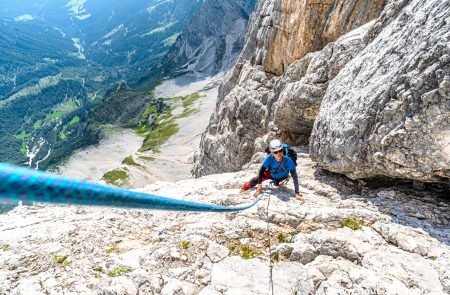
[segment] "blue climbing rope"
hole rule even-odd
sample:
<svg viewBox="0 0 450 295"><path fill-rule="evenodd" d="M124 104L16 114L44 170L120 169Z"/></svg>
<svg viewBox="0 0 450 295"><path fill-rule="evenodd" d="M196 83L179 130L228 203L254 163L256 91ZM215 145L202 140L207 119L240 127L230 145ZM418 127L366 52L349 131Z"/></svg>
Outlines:
<svg viewBox="0 0 450 295"><path fill-rule="evenodd" d="M40 202L58 204L101 206L125 208L154 209L161 210L184 211L207 212L221 212L240 211L250 208L260 201L263 196L262 194L255 202L250 204L241 206L224 206L194 202L170 198L139 192L83 181L75 180L30 169L0 163L0 199L5 199L13 201Z"/></svg>

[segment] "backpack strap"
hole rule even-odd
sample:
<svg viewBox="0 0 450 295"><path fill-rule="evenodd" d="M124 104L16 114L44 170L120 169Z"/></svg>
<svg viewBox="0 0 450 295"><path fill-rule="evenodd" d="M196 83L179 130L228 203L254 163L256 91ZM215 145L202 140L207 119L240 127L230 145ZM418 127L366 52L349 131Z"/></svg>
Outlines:
<svg viewBox="0 0 450 295"><path fill-rule="evenodd" d="M284 163L284 155L281 163L277 170L279 172L280 172Z"/></svg>

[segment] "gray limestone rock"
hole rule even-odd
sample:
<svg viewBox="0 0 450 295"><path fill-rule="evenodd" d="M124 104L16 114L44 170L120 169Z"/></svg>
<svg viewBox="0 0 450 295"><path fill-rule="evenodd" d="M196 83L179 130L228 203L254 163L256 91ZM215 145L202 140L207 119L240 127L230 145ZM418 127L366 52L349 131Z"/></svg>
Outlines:
<svg viewBox="0 0 450 295"><path fill-rule="evenodd" d="M373 36L366 48L348 63L330 83L322 102L319 115L315 122L310 144L311 156L327 169L334 172L343 173L352 178L362 178L382 175L401 178L408 178L423 181L448 181L450 177L450 97L448 93L450 74L449 56L450 52L450 1L421 1L417 0L406 2L398 1L396 10L389 6L386 11L374 25Z"/></svg>
<svg viewBox="0 0 450 295"><path fill-rule="evenodd" d="M350 228L346 228L339 229L331 233L328 231L318 230L307 236L311 244L314 246L316 255L325 255L335 257L343 257L351 261L356 262L361 261L365 254L376 249L381 245L385 244L385 241L375 232L365 228L362 230L357 230L353 232Z"/></svg>
<svg viewBox="0 0 450 295"><path fill-rule="evenodd" d="M191 213L87 207L81 208L66 206L20 206L5 214L0 214L0 294L26 295L31 294L169 294L245 294L266 295L269 287L269 256L275 252L280 253L273 269L275 294L357 294L444 294L450 292L450 248L448 244L448 226L438 224L438 219L424 220L407 216L406 210L419 211L424 215L435 214L448 221L445 203L433 195L419 198L417 193L392 189L368 190L367 195L349 194L350 189L340 176L324 175L317 177L319 169L306 155L298 165L305 202L298 202L292 195L293 184L289 183L286 189L270 189L269 219L266 214L267 204L265 199L252 208L238 213ZM208 203L242 205L253 201L252 192L238 194L242 182L254 175L256 163L237 173L227 173L180 181L175 183L158 182L139 190L154 194ZM363 219L365 225L355 231L343 226L341 221L349 218ZM243 246L252 248L254 258L245 259L243 253ZM391 214L383 213L387 202L396 207ZM271 232L271 250L268 246L267 227ZM286 239L279 239L279 233L284 233ZM57 257L68 257L63 262Z"/></svg>
<svg viewBox="0 0 450 295"><path fill-rule="evenodd" d="M365 40L367 33L375 21L373 21L365 25L348 33L340 38L336 41L329 44L319 52L312 53L289 66L282 78L280 82L280 92L273 117L275 125L284 131L289 133L293 136L303 135L310 136L314 122L318 114L322 99L328 86L328 82L332 80L346 64L349 61L361 51L366 45Z"/></svg>
<svg viewBox="0 0 450 295"><path fill-rule="evenodd" d="M372 269L380 275L396 278L410 288L411 292L416 293L423 292L427 294L443 294L443 288L438 271L435 270L429 261L416 254L408 255L403 251L399 249L390 249L389 245L366 255L362 261L362 265Z"/></svg>
<svg viewBox="0 0 450 295"><path fill-rule="evenodd" d="M269 114L272 110L272 104L274 100L274 95L271 84L271 75L267 75L261 67L256 69L246 62L237 72L236 68L232 74L236 76L238 86L232 88L231 92L222 101L220 94L215 112L212 116L207 131L202 135L201 144L201 151L194 156L195 165L192 170L194 175L199 176L214 173L218 171L235 171L239 169L250 160L255 152L254 141L258 136L266 133L266 127L271 120L269 120Z"/></svg>
<svg viewBox="0 0 450 295"><path fill-rule="evenodd" d="M229 255L229 251L226 247L215 243L211 243L208 247L207 252L206 252L208 257L210 258L211 262L216 263L220 261Z"/></svg>
<svg viewBox="0 0 450 295"><path fill-rule="evenodd" d="M317 250L311 244L303 243L299 243L297 242L293 244L293 249L290 256L290 260L293 261L298 261L303 264L305 264L309 263L314 260L317 256L318 254Z"/></svg>
<svg viewBox="0 0 450 295"><path fill-rule="evenodd" d="M191 295L196 294L197 287L193 284L177 280L172 279L166 284L162 290L161 294L164 295L180 294L187 295Z"/></svg>
<svg viewBox="0 0 450 295"><path fill-rule="evenodd" d="M227 291L226 294L265 294L270 287L269 280L269 269L267 261L263 261L259 259L251 259L242 261L238 256L232 256L213 266L211 284L213 286L226 286ZM296 275L301 265L294 262L291 263L281 262L274 265L273 273L274 293L279 294L292 294L294 289Z"/></svg>
<svg viewBox="0 0 450 295"><path fill-rule="evenodd" d="M256 0L247 0L243 1L229 0L222 1L212 0L206 0L198 11L192 18L186 29L182 32L168 52L165 58L165 62L171 74L178 75L189 73L199 74L203 76L208 76L217 74L218 72L230 69L235 63L244 44L247 28L249 16L254 8Z"/></svg>
<svg viewBox="0 0 450 295"><path fill-rule="evenodd" d="M414 229L396 224L381 222L377 222L373 225L373 229L379 233L385 240L396 245L400 248L406 251L419 254L426 257L438 257L442 254L442 250L427 233L422 230L418 229ZM421 237L418 239L414 237Z"/></svg>
<svg viewBox="0 0 450 295"><path fill-rule="evenodd" d="M303 267L298 277L296 288L299 294L349 294L399 294L409 294L410 290L406 285L394 277L386 276L381 275L374 271L360 266L344 259L334 259L330 256L320 255L311 263Z"/></svg>
<svg viewBox="0 0 450 295"><path fill-rule="evenodd" d="M213 173L238 170L251 159L254 153L260 151L261 140L267 145L267 141L276 136L293 145L307 142L319 110L321 101L329 83L345 65L364 48L368 39L367 35L373 23L373 21L341 37L318 52L310 53L290 65L280 77L265 71L264 64L271 36L277 31L273 23L277 23L280 9L280 1L259 1L252 17L245 46L241 54L238 64L229 72L220 88L215 112L211 117L209 125L202 137L200 146L201 151L194 156L195 165L192 170L193 175L197 177Z"/></svg>

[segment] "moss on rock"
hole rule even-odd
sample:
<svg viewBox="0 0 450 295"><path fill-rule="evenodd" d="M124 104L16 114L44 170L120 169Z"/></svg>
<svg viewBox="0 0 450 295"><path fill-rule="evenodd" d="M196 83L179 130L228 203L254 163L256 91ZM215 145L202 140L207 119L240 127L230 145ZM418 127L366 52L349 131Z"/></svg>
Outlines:
<svg viewBox="0 0 450 295"><path fill-rule="evenodd" d="M129 178L128 172L123 169L119 168L110 171L104 174L102 178L106 183L118 186L123 186L127 184L128 184Z"/></svg>
<svg viewBox="0 0 450 295"><path fill-rule="evenodd" d="M122 162L122 164L133 166L137 166L140 167L141 165L134 161L133 157L131 156L129 156L125 158Z"/></svg>

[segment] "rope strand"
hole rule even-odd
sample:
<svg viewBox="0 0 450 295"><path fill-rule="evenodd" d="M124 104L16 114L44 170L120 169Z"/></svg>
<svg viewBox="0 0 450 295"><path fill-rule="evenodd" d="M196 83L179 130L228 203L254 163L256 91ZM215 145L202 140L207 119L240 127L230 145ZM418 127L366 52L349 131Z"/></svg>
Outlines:
<svg viewBox="0 0 450 295"><path fill-rule="evenodd" d="M269 214L270 198L270 194L267 194L268 196L267 204L266 209L266 214L267 234L268 241L269 259L269 289L272 295L274 295L273 278L273 267L271 251L271 238L270 227ZM262 195L266 194L266 190L270 187L272 188L275 182L271 181L269 185L265 187L264 191L263 191ZM289 176L280 187L281 186L285 186L286 187L289 181Z"/></svg>
<svg viewBox="0 0 450 295"><path fill-rule="evenodd" d="M268 253L269 261L269 289L272 295L274 294L273 283L273 267L271 253L271 238L270 229L269 214L270 196L271 195L266 192L269 187L272 187L273 182L271 182L269 186L268 184L264 189L262 193L260 198L262 198L267 193L268 197L266 209L266 219L267 229L268 247L269 255Z"/></svg>
<svg viewBox="0 0 450 295"><path fill-rule="evenodd" d="M237 206L223 206L212 204L208 204L176 199L103 185L84 181L76 180L30 169L0 163L0 200L3 199L11 201L42 202L46 203L93 206L103 206L123 208L149 209L200 212L228 212L245 210L257 204L262 198L258 198L254 203Z"/></svg>

